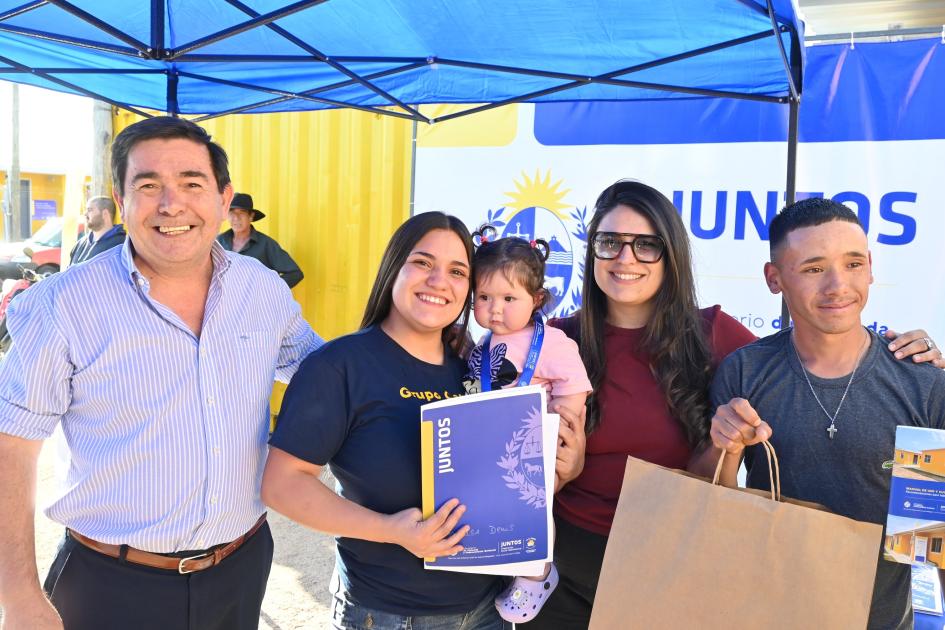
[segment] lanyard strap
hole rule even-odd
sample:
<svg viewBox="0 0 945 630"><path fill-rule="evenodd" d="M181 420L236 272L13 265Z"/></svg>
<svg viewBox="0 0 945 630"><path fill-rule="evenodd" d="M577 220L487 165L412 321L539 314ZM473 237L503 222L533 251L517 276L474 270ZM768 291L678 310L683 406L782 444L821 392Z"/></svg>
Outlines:
<svg viewBox="0 0 945 630"><path fill-rule="evenodd" d="M534 328L529 350L521 373L518 380L518 386L525 386L529 384L534 374L543 341L544 331L544 325L540 316L537 312L534 317ZM491 333L490 331L483 342L480 364L480 376L481 388L484 393L492 390L492 364L490 351Z"/></svg>

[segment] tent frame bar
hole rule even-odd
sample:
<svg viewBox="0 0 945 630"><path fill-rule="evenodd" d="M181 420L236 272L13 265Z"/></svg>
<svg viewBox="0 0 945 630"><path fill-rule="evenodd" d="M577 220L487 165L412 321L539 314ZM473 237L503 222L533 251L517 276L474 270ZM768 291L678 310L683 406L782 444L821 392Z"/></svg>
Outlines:
<svg viewBox="0 0 945 630"><path fill-rule="evenodd" d="M772 36L771 30L757 33L645 63L590 77L571 74L431 57L424 60L417 58L368 58L360 57L343 59L367 62L387 62L395 59L415 62L396 72L409 71L421 66L436 64L569 80L568 83L520 95L437 118L429 119L423 116L411 118L432 124L475 113L595 83L687 94L704 97L730 98L783 104L789 101L784 97L780 97L650 83L629 81L615 77L640 71ZM229 113L238 113L274 104L280 100L272 100L240 108ZM263 60L261 57L240 56L241 61ZM371 110L374 114L395 115L389 110ZM259 90L279 94L292 94L284 91L259 88ZM352 84L347 82L328 87L325 91ZM234 83L234 86L252 89L246 84ZM788 32L787 27L782 26L777 32ZM199 120L206 120L217 115L199 117ZM188 57L185 61L192 61L193 57Z"/></svg>
<svg viewBox="0 0 945 630"><path fill-rule="evenodd" d="M329 0L301 0L292 4L276 10L263 14L199 39L195 40L176 49L166 51L158 60L169 61L174 61L177 57L197 49L202 48L258 27L326 2Z"/></svg>
<svg viewBox="0 0 945 630"><path fill-rule="evenodd" d="M301 93L269 88L213 77L206 76L188 72L178 71L175 75L202 81L268 93L295 99L317 102L343 108L351 108L376 114L380 114L413 120L414 117L404 113L394 111L378 109L370 106L363 106L344 103L340 101L305 95Z"/></svg>
<svg viewBox="0 0 945 630"><path fill-rule="evenodd" d="M112 37L125 43L131 47L144 57L149 57L151 49L144 43L115 28L91 14L64 0L48 0L48 3L70 14L91 25Z"/></svg>
<svg viewBox="0 0 945 630"><path fill-rule="evenodd" d="M167 70L156 68L136 68L120 69L85 68L39 67L30 69L10 68L0 68L0 74L33 74L37 73L58 74L166 74Z"/></svg>
<svg viewBox="0 0 945 630"><path fill-rule="evenodd" d="M292 97L281 97L263 102L242 106L221 112L201 116L194 119L195 123L226 115L242 113L263 107L295 99ZM426 65L426 60L423 61L366 75L363 78L371 80L415 69ZM354 80L347 80L333 84L316 88L299 93L308 96L356 84ZM388 113L386 112L375 112L378 113Z"/></svg>
<svg viewBox="0 0 945 630"><path fill-rule="evenodd" d="M152 116L130 105L116 101L105 96L91 91L38 70L32 70L6 57L0 55L0 61L24 72L41 78L88 97L106 102L114 106L125 109L139 115L147 118Z"/></svg>
<svg viewBox="0 0 945 630"><path fill-rule="evenodd" d="M150 49L149 54L163 54L165 46L165 39L164 35L165 25L164 15L165 11L165 4L164 0L151 0L150 25Z"/></svg>
<svg viewBox="0 0 945 630"><path fill-rule="evenodd" d="M32 10L44 6L49 0L36 0L12 9L0 14L0 22L28 12Z"/></svg>
<svg viewBox="0 0 945 630"><path fill-rule="evenodd" d="M96 41L51 34L44 31L38 31L31 29L4 24L0 23L0 31L7 32L14 34L41 40L55 42L83 48L122 55L136 58L140 58L141 55L133 48L107 44Z"/></svg>
<svg viewBox="0 0 945 630"><path fill-rule="evenodd" d="M329 58L320 51L276 24L269 23L265 26L290 42L351 79L362 86L384 98L394 105L399 107L409 114L412 118L429 122L426 117L422 116L419 111L403 102L379 87L366 80L336 61ZM254 18L260 17L259 13L237 0L226 0L227 3Z"/></svg>
<svg viewBox="0 0 945 630"><path fill-rule="evenodd" d="M772 0L766 0L767 10L758 3L748 0L737 0L743 5L768 16L772 25L771 29L595 76L588 76L432 57L426 59L389 57L329 57L273 22L328 0L302 0L265 14L260 14L239 0L225 1L251 18L245 21L171 50L164 49L164 17L167 0L151 0L151 35L149 46L117 31L106 23L65 0L35 0L0 15L1 21L50 3L131 46L129 48L0 24L0 30L37 38L167 63L167 111L174 115L180 114L177 93L180 76L278 95L279 99L273 99L229 110L230 113L243 112L295 99L313 101L332 106L350 106L341 102L312 95L356 84L382 97L404 112L370 106L351 106L372 113L434 123L595 83L704 97L733 98L765 102L794 103L799 99L799 39L793 25L774 13ZM520 95L434 119L423 116L418 109L405 103L342 64L343 63L403 63L407 65L370 76L388 76L435 64L565 80L567 83ZM790 96L784 97L633 81L619 77L765 38L775 36L786 72ZM325 63L347 77L347 81L302 92L293 92L204 76L180 71L178 63L233 60L246 63L289 60ZM190 52L264 25L291 43L308 52L311 56L194 55ZM785 32L791 32L792 53L789 61L781 36ZM64 82L38 70L33 74L65 86ZM123 74L122 70L102 69L101 74ZM218 114L199 118L205 120ZM68 83L69 90L77 88Z"/></svg>

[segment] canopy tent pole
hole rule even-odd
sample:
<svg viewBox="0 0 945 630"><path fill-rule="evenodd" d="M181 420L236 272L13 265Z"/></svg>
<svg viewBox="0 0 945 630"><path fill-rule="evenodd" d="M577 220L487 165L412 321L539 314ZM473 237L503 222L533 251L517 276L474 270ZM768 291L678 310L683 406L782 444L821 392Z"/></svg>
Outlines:
<svg viewBox="0 0 945 630"><path fill-rule="evenodd" d="M164 0L151 0L150 27L150 38L151 54L159 57L165 54L165 39L164 35L165 27L164 13L165 9L165 5Z"/></svg>
<svg viewBox="0 0 945 630"><path fill-rule="evenodd" d="M789 30L791 37L791 54L789 58L785 50L783 41L780 36L776 37L779 51L787 76L790 95L789 102L789 122L785 206L795 203L796 191L796 169L797 159L800 94L802 80L800 43L798 34L793 25ZM780 330L786 329L790 324L790 313L786 302L782 294L781 305ZM773 30L777 32L779 28L774 11L772 0L766 0L767 7Z"/></svg>
<svg viewBox="0 0 945 630"><path fill-rule="evenodd" d="M796 169L798 142L799 100L792 99L789 104L789 120L786 188L785 205L790 205L795 202L796 194ZM781 307L780 330L786 329L790 325L791 319L786 301L782 296Z"/></svg>
<svg viewBox="0 0 945 630"><path fill-rule="evenodd" d="M179 74L172 69L167 72L166 112L171 116L175 118L179 116L178 91Z"/></svg>

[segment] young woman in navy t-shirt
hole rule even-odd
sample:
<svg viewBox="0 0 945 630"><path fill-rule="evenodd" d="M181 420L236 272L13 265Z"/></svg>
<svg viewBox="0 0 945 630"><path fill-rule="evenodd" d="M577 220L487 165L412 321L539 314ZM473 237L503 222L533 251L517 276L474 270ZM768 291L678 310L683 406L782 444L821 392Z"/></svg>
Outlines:
<svg viewBox="0 0 945 630"><path fill-rule="evenodd" d="M301 365L286 392L263 481L263 500L270 506L306 526L337 535L336 570L332 580L334 626L338 628L420 628L484 630L506 628L492 602L502 583L494 576L424 570L422 558L455 554L468 527L458 525L465 509L456 498L443 505L435 515L424 521L421 514L420 407L424 402L462 394L465 365L455 351L465 340L470 305L471 241L467 229L458 219L433 211L412 217L395 232L384 254L359 332L336 339L312 354ZM320 470L329 464L337 482L337 494L319 481Z"/></svg>

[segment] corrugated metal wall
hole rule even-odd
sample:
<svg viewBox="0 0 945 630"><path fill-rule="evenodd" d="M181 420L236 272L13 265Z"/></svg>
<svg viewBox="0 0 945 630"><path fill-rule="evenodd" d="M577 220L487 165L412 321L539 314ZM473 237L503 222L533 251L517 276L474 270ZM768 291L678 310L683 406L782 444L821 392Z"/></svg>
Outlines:
<svg viewBox="0 0 945 630"><path fill-rule="evenodd" d="M268 215L254 225L277 240L296 259L306 277L293 291L309 323L326 339L356 330L383 251L391 234L409 215L412 149L412 122L350 110L299 113L230 116L209 120L202 124L226 150L230 158L230 172L236 191L252 194L256 206ZM115 117L115 133L138 118L121 111Z"/></svg>

